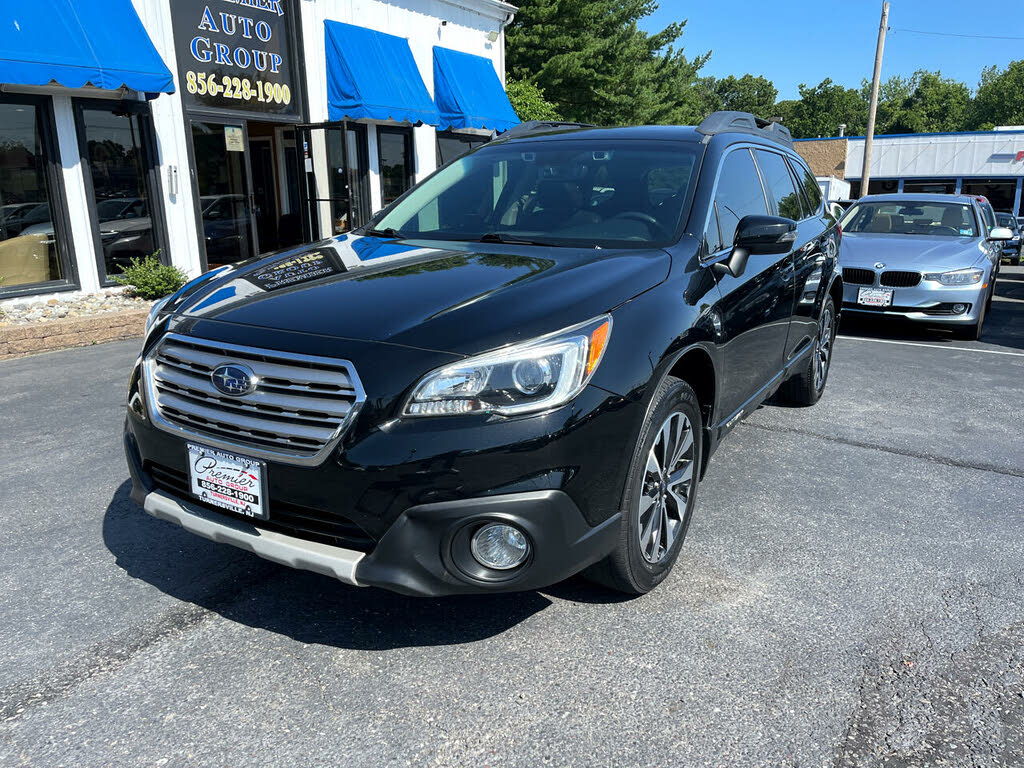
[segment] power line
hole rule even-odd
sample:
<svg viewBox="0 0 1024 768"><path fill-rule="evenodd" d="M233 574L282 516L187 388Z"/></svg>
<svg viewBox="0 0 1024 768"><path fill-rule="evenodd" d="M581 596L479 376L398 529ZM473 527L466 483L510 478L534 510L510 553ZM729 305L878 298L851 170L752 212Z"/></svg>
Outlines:
<svg viewBox="0 0 1024 768"><path fill-rule="evenodd" d="M967 34L927 31L917 30L902 28L890 28L894 32L902 32L914 34L934 36L978 39L1024 41L1024 37L1014 36L1004 36L982 35Z"/></svg>

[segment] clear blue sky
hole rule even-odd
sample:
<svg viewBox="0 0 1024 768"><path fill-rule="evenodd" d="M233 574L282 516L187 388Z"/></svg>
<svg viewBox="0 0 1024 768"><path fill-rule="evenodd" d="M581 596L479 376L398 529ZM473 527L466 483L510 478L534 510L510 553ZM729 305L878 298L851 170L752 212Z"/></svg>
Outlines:
<svg viewBox="0 0 1024 768"><path fill-rule="evenodd" d="M701 74L719 77L749 73L764 76L773 81L782 99L798 97L798 84L815 85L826 77L849 87L858 87L864 78L870 79L881 8L881 0L781 0L660 0L659 10L642 24L647 31L658 31L672 21L688 19L681 42L688 57L710 50L713 55ZM1024 59L1024 40L1000 40L926 36L900 31L906 29L965 34L1024 37L1023 4L1006 0L983 0L973 3L956 0L891 0L882 76L908 75L917 69L940 70L976 89L982 67L994 64L1004 66L1013 59Z"/></svg>

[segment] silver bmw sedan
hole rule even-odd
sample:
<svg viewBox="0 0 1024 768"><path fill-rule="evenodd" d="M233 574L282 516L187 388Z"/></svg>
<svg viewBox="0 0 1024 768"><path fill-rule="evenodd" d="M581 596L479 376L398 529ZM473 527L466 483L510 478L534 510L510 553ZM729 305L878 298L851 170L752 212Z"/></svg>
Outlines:
<svg viewBox="0 0 1024 768"><path fill-rule="evenodd" d="M913 321L949 327L963 338L978 339L993 295L1003 243L1013 237L1010 229L987 226L979 199L966 195L918 194L890 194L862 196L841 218L842 242L840 257L844 287L843 311L902 317Z"/></svg>

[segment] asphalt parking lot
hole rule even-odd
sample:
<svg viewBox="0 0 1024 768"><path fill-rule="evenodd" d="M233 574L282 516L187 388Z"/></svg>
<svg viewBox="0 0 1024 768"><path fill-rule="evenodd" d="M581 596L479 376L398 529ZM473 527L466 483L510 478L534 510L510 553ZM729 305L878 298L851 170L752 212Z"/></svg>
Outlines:
<svg viewBox="0 0 1024 768"><path fill-rule="evenodd" d="M374 765L528 766L785 765L790 766L1021 765L1024 758L1024 268L1005 268L982 342L953 341L943 334L844 321L828 392L813 410L765 406L737 428L712 461L683 556L669 580L649 596L626 601L577 579L540 592L490 598L422 600L345 586L197 538L143 514L130 501L120 442L124 386L138 342L117 343L0 363L0 538L0 765Z"/></svg>

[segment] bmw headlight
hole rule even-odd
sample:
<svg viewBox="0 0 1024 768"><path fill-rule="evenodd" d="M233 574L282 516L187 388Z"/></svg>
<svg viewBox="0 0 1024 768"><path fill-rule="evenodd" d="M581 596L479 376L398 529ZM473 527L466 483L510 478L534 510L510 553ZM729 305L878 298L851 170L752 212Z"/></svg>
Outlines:
<svg viewBox="0 0 1024 768"><path fill-rule="evenodd" d="M589 381L601 360L610 336L611 317L606 315L587 322L544 337L465 360L430 373L417 384L403 408L402 416L430 416L487 413L514 415L536 412L560 406L577 396Z"/></svg>
<svg viewBox="0 0 1024 768"><path fill-rule="evenodd" d="M952 286L956 286L971 285L980 283L984 275L984 270L977 268L970 268L938 273L929 273L924 275L925 280L934 281L938 282L943 285Z"/></svg>

